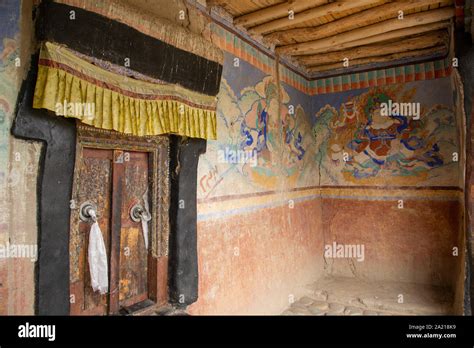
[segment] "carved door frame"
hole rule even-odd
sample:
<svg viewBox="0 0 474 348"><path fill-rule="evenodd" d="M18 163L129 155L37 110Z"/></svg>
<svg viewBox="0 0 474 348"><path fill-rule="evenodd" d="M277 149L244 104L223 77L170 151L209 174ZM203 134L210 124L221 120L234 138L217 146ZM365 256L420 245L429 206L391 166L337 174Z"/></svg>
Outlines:
<svg viewBox="0 0 474 348"><path fill-rule="evenodd" d="M151 225L150 232L150 251L148 259L148 288L149 298L155 303L155 307L166 304L168 300L168 261L169 239L169 206L170 202L169 173L169 138L166 136L138 137L90 127L77 121L76 130L77 128L75 167L72 190L78 190L78 186L82 156L84 148L138 152L148 153L150 190L149 196L150 200ZM71 210L70 249L74 240L75 233L73 220L77 218L78 211L80 202L71 202ZM110 294L109 314L118 314L118 291ZM74 271L77 266L77 260L70 258L70 285L74 280ZM111 274L117 271L110 264L111 278L115 278ZM120 245L112 245L111 249L120 248ZM71 197L75 198L77 192L73 191ZM75 314L72 309L76 306L71 306L71 314ZM114 213L112 211L112 220Z"/></svg>

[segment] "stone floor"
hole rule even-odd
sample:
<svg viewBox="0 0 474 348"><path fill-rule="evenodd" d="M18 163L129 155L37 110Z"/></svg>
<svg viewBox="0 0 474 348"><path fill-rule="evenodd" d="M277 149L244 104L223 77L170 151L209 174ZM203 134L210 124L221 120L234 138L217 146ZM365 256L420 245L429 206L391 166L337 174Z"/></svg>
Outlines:
<svg viewBox="0 0 474 348"><path fill-rule="evenodd" d="M291 304L282 314L287 315L313 315L317 316L332 315L447 315L452 313L452 294L444 288L434 287L425 285L396 282L368 282L353 278L322 278L307 287L307 294Z"/></svg>

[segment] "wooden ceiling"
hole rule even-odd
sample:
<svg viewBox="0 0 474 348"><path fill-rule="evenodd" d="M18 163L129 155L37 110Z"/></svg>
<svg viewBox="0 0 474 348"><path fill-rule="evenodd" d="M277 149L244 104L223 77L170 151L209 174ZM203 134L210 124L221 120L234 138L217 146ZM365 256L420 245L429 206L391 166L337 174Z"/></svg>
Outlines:
<svg viewBox="0 0 474 348"><path fill-rule="evenodd" d="M313 0L208 0L208 6L219 6L232 16L234 25L277 53L292 61L311 74L326 72L347 67L347 57L349 68L359 68L368 64L392 62L403 59L418 58L447 54L449 47L449 27L454 14L454 5L452 0L347 0L343 1Z"/></svg>

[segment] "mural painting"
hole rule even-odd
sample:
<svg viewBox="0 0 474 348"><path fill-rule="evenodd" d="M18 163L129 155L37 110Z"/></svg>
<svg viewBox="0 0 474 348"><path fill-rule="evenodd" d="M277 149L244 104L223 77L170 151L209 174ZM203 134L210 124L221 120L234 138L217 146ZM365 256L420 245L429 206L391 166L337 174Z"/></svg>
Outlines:
<svg viewBox="0 0 474 348"><path fill-rule="evenodd" d="M218 103L218 141L209 141L207 153L200 165L200 183L198 191L201 198L319 186L376 185L407 186L457 186L460 179L459 174L460 155L458 125L453 111L451 81L449 77L435 80L381 86L314 96L310 96L285 83L277 84L273 76L267 75L242 60L238 69L226 63ZM414 115L407 115L404 109L396 110L393 105L413 106ZM426 93L426 83L437 84L436 93ZM385 106L389 106L396 112L386 115Z"/></svg>
<svg viewBox="0 0 474 348"><path fill-rule="evenodd" d="M18 41L19 30L18 26L19 14L19 2L12 0L0 2L0 104L0 196L5 197L6 184L13 184L7 173L9 152L8 148L10 123L15 106L18 91L17 88L17 74L16 59L19 53ZM0 236L2 231L7 231L6 224L6 220L8 215L5 210L8 208L4 204L0 204Z"/></svg>
<svg viewBox="0 0 474 348"><path fill-rule="evenodd" d="M265 74L241 60L240 69L246 69L244 74L231 71L236 68L225 66L218 103L218 141L209 141L207 153L204 157L207 172L199 177L202 183L199 191L202 197L223 195L232 192L247 193L257 191L265 191L297 186L303 178L303 171L312 143L311 127L309 111L310 107L310 100L308 96L290 87L277 84L273 76Z"/></svg>
<svg viewBox="0 0 474 348"><path fill-rule="evenodd" d="M459 156L458 130L449 93L444 100L445 104L435 103L436 99L427 100L418 90L424 87L419 84L393 85L363 90L360 94L348 96L344 93L338 93L339 101L327 104L315 111L315 120L313 132L317 149L315 159L321 166L323 184L330 185L373 185L382 184L386 178L390 178L390 185L457 185ZM405 115L399 111L386 116L383 108L395 102L405 106L421 104L419 115ZM442 87L450 80L436 82ZM444 91L450 91L449 86Z"/></svg>

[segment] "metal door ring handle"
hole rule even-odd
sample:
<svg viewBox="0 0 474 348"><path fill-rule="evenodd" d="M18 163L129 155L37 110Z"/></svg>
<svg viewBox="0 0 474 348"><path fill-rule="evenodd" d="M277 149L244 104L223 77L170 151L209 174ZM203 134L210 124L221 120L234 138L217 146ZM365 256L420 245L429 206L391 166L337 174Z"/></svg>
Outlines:
<svg viewBox="0 0 474 348"><path fill-rule="evenodd" d="M131 208L130 213L130 214L132 221L136 222L140 222L142 218L142 216L145 212L142 205L138 204L136 204Z"/></svg>
<svg viewBox="0 0 474 348"><path fill-rule="evenodd" d="M86 222L96 222L97 220L97 207L94 203L90 202L83 202L85 203L81 204L79 212L80 212L80 217L81 221Z"/></svg>

